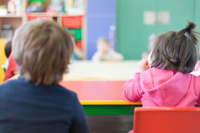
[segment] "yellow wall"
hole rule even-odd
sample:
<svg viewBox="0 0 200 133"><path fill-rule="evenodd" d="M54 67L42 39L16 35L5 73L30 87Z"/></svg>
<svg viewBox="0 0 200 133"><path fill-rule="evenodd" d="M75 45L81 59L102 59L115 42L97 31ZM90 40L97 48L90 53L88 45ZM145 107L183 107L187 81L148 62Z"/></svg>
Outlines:
<svg viewBox="0 0 200 133"><path fill-rule="evenodd" d="M6 39L0 39L0 83L4 82L3 81L3 79L5 75L3 68L2 69L1 65L4 64L6 59L7 59L5 55L4 49L4 45L6 41Z"/></svg>

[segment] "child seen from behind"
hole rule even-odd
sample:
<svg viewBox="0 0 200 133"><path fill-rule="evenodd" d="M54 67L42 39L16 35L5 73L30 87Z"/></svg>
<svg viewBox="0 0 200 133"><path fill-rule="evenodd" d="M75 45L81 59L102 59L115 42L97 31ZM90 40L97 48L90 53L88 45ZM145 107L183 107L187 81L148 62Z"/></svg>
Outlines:
<svg viewBox="0 0 200 133"><path fill-rule="evenodd" d="M69 33L58 24L55 22L48 20L40 20L31 21L21 26L16 32L12 42L13 46L12 53L17 66L18 71L20 75L18 79L7 81L0 85L0 115L0 132L8 133L16 132L14 133L89 133L83 109L79 102L75 93L59 85L59 83L62 79L63 74L67 71L70 60L70 57L73 51L73 43Z"/></svg>
<svg viewBox="0 0 200 133"><path fill-rule="evenodd" d="M149 56L148 60L143 59L139 64L140 72L134 74L134 79L129 79L123 87L122 91L124 98L129 101L136 102L141 99L143 107L194 107L196 102L200 105L200 87L199 80L200 82L200 77L196 76L190 74L194 69L196 63L198 59L198 55L197 44L198 43L197 34L193 29L197 26L192 22L188 22L188 26L180 31L169 31L162 34L157 37L154 43L152 51Z"/></svg>

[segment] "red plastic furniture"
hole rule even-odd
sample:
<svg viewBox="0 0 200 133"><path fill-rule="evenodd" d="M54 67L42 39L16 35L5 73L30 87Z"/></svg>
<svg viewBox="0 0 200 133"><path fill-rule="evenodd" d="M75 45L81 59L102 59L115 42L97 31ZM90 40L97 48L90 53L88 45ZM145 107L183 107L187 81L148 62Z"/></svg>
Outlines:
<svg viewBox="0 0 200 133"><path fill-rule="evenodd" d="M81 28L82 26L82 16L72 16L74 17L70 16L65 16L67 17L62 17L62 25L67 28Z"/></svg>
<svg viewBox="0 0 200 133"><path fill-rule="evenodd" d="M82 41L78 41L77 43L76 41L76 47L80 49L82 49Z"/></svg>
<svg viewBox="0 0 200 133"><path fill-rule="evenodd" d="M48 16L28 16L28 21L40 19L48 19L50 17Z"/></svg>
<svg viewBox="0 0 200 133"><path fill-rule="evenodd" d="M196 107L189 107L185 108L175 107L163 107L159 108L135 108L134 119L134 133L200 133L200 108Z"/></svg>

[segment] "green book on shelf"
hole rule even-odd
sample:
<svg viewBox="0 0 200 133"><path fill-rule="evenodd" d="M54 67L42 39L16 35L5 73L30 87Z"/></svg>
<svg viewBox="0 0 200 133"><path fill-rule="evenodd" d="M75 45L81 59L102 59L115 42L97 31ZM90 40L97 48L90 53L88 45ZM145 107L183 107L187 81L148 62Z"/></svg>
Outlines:
<svg viewBox="0 0 200 133"><path fill-rule="evenodd" d="M82 33L81 35L82 30L79 28L75 29L71 29L65 28L69 33L74 35L76 41L80 41L82 38Z"/></svg>
<svg viewBox="0 0 200 133"><path fill-rule="evenodd" d="M35 3L43 5L44 4L44 0L29 0L29 3Z"/></svg>

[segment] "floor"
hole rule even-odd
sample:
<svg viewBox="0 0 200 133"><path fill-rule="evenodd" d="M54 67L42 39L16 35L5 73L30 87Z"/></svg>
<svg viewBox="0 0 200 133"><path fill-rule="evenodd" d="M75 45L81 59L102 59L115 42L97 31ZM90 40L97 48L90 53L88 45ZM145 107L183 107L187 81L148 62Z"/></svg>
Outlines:
<svg viewBox="0 0 200 133"><path fill-rule="evenodd" d="M86 117L88 125L90 129L90 133L126 133L133 129L133 115L87 115Z"/></svg>

